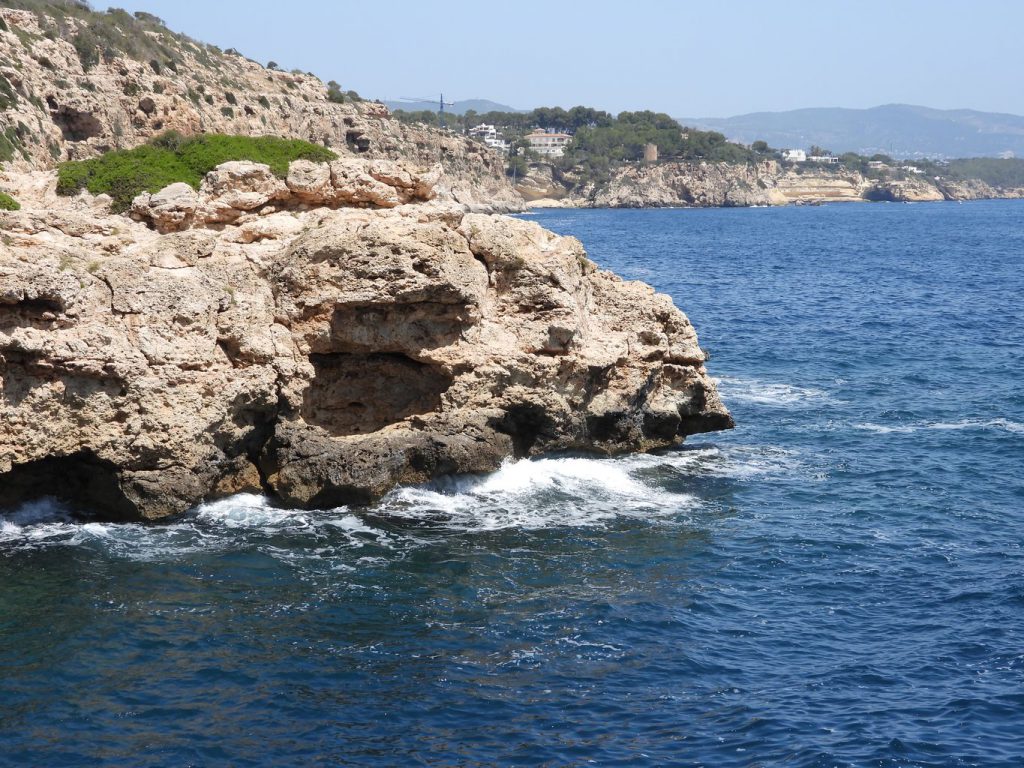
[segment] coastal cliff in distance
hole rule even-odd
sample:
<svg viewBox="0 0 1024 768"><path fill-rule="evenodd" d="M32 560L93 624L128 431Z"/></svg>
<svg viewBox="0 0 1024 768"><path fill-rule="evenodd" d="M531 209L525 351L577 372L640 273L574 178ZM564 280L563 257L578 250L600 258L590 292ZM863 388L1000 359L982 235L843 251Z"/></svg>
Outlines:
<svg viewBox="0 0 1024 768"><path fill-rule="evenodd" d="M310 75L286 74L176 36L143 14L143 37L120 40L125 27L140 32L124 12L96 13L70 2L60 18L23 10L0 10L0 69L6 157L0 185L10 201L0 217L0 508L55 494L87 513L115 520L161 519L203 501L243 491L267 493L285 505L317 508L372 501L397 483L422 482L443 474L494 470L505 459L568 449L612 453L673 446L690 434L729 428L733 423L707 372L694 328L669 297L596 268L578 241L490 211L521 207L497 155L464 138L397 124L380 105L331 101L329 88ZM254 137L269 134L315 141L324 160L294 159L282 169L243 157L219 163L195 181L137 185L142 155L170 164L173 150L152 138L172 129L184 136L208 131ZM101 167L109 193L58 194L58 162L98 157L115 161ZM136 146L135 155L104 154Z"/></svg>
<svg viewBox="0 0 1024 768"><path fill-rule="evenodd" d="M631 164L615 169L607 181L576 183L574 179L563 179L549 163L532 163L528 175L517 181L516 189L530 205L537 207L600 207L623 208L661 207L731 207L875 201L914 202L1024 197L1024 188L995 188L981 180L958 181L949 180L937 181L921 175L907 174L901 179L871 179L857 171L822 167L806 164L798 168L771 160L756 163L692 162L670 161L647 165Z"/></svg>

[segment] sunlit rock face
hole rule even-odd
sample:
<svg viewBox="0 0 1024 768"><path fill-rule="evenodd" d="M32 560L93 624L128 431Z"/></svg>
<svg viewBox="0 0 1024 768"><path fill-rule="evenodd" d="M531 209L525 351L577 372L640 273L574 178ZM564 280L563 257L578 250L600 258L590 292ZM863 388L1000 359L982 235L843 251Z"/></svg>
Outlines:
<svg viewBox="0 0 1024 768"><path fill-rule="evenodd" d="M52 174L7 175L23 210L0 214L4 238L0 251L0 505L52 493L116 519L156 519L180 512L202 500L242 491L263 491L295 507L371 501L399 482L420 482L440 474L491 470L505 458L560 450L631 451L673 445L689 434L732 426L710 379L692 325L665 295L595 268L576 239L557 236L530 222L470 212L435 166L351 158L329 165L297 164L283 181L251 163L219 166L197 190L169 189L137 199L130 217L109 214L103 197L57 198Z"/></svg>

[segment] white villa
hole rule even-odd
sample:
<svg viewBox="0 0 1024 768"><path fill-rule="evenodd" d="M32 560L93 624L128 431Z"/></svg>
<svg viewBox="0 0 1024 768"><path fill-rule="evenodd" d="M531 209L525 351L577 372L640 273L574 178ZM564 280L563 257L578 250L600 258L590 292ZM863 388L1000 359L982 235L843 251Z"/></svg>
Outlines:
<svg viewBox="0 0 1024 768"><path fill-rule="evenodd" d="M498 132L495 126L490 124L480 124L469 130L469 135L472 137L479 138L483 140L490 139L496 139L498 136Z"/></svg>
<svg viewBox="0 0 1024 768"><path fill-rule="evenodd" d="M781 151L783 159L792 162L806 162L807 158L806 152L801 149L785 149Z"/></svg>
<svg viewBox="0 0 1024 768"><path fill-rule="evenodd" d="M510 146L509 142L503 138L494 125L488 124L481 124L469 130L469 136L482 140L485 145L501 152L508 153Z"/></svg>
<svg viewBox="0 0 1024 768"><path fill-rule="evenodd" d="M483 141L487 146L502 152L508 153L511 144L505 139L498 137L494 137L492 138L484 138Z"/></svg>
<svg viewBox="0 0 1024 768"><path fill-rule="evenodd" d="M561 157L564 153L565 148L572 138L570 134L543 131L538 129L525 136L531 150L543 156L550 157Z"/></svg>

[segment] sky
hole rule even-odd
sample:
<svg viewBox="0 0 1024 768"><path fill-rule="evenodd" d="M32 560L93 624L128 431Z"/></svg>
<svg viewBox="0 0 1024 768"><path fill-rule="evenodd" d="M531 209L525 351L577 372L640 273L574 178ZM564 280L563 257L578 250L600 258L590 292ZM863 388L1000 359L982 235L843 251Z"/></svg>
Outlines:
<svg viewBox="0 0 1024 768"><path fill-rule="evenodd" d="M830 106L864 108L889 103L909 103L944 109L967 108L1024 115L1024 3L1019 0L720 0L628 0L572 0L499 3L478 0L123 0L117 6L150 12L164 19L170 28L224 48L233 47L252 59L310 72L373 99L445 95L446 100L485 98L518 108L583 104L611 111L651 109L679 117L719 117L754 112Z"/></svg>

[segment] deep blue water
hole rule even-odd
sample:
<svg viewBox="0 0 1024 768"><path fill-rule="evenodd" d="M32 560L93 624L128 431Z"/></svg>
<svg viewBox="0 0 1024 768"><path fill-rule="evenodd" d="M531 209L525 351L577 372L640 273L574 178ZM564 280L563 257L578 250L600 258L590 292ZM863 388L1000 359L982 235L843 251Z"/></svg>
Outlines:
<svg viewBox="0 0 1024 768"><path fill-rule="evenodd" d="M45 501L8 514L0 521L0 765L345 765L1018 766L1024 763L1024 289L1024 202L964 204L862 205L736 210L549 211L530 217L557 231L578 235L598 263L670 293L694 320L738 429L691 439L680 451L617 459L559 458L511 464L492 476L397 491L374 509L296 513L274 509L257 497L239 497L203 507L169 526L151 527L73 523Z"/></svg>

